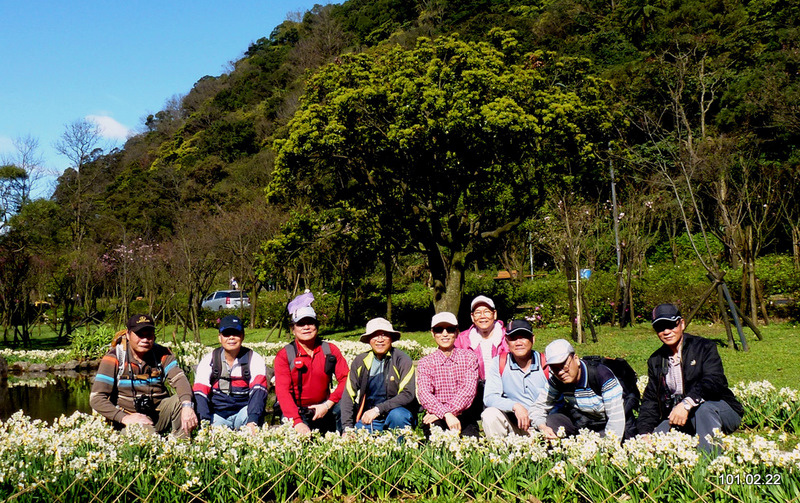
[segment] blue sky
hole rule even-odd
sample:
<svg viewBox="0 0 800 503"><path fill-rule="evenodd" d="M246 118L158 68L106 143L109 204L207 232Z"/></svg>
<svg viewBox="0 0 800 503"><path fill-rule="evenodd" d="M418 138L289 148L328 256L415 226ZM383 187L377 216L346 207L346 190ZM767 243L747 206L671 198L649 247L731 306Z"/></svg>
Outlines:
<svg viewBox="0 0 800 503"><path fill-rule="evenodd" d="M122 145L126 135L141 128L143 118L162 109L166 100L174 95L187 93L202 76L224 74L228 62L239 59L252 41L266 36L291 13L310 9L316 2L309 0L218 1L204 0L128 0L66 2L62 0L0 0L0 18L3 26L0 30L0 158L7 161L14 152L11 140L28 135L38 139L44 170L56 174L69 166L68 160L57 153L53 146L68 123L84 118L97 122L106 138L105 148ZM49 194L53 180L51 176L38 187L38 194Z"/></svg>

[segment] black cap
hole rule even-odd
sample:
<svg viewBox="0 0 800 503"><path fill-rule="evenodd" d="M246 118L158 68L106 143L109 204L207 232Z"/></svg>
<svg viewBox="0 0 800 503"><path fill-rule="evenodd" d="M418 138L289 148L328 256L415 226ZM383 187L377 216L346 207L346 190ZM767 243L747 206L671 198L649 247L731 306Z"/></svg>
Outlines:
<svg viewBox="0 0 800 503"><path fill-rule="evenodd" d="M219 332L222 333L227 330L234 330L239 333L244 333L244 328L242 322L240 318L234 315L229 315L221 319L219 326Z"/></svg>
<svg viewBox="0 0 800 503"><path fill-rule="evenodd" d="M679 308L675 304L665 303L657 306L652 313L652 324L654 325L660 321L665 321L676 322L682 318Z"/></svg>
<svg viewBox="0 0 800 503"><path fill-rule="evenodd" d="M153 318L148 315L144 315L138 314L132 316L128 321L126 325L127 329L137 333L144 328L151 328L155 330L155 326Z"/></svg>
<svg viewBox="0 0 800 503"><path fill-rule="evenodd" d="M506 333L506 337L515 337L522 336L530 338L533 338L532 328L530 324L527 320L521 319L513 319L509 321L508 328Z"/></svg>

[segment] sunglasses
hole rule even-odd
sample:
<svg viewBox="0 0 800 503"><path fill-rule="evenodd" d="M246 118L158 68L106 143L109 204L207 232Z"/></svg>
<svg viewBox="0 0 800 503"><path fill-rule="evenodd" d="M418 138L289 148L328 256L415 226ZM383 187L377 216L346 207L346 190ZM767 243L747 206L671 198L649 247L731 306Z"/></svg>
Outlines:
<svg viewBox="0 0 800 503"><path fill-rule="evenodd" d="M652 325L656 333L660 333L667 330L671 330L676 328L680 323L681 319L673 321L669 320L661 320Z"/></svg>
<svg viewBox="0 0 800 503"><path fill-rule="evenodd" d="M442 325L434 327L433 326L432 330L434 334L440 334L444 332L445 331L447 331L452 334L457 332L457 327L451 326L440 326Z"/></svg>

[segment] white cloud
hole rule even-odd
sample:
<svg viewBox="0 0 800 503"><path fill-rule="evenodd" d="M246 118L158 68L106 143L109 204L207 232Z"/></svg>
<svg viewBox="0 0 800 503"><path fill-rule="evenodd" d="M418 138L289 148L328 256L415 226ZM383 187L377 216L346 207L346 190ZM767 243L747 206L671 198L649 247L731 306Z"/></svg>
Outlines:
<svg viewBox="0 0 800 503"><path fill-rule="evenodd" d="M109 116L99 115L87 115L86 120L93 122L98 125L102 137L114 140L126 140L132 132L129 128L116 121L116 120Z"/></svg>

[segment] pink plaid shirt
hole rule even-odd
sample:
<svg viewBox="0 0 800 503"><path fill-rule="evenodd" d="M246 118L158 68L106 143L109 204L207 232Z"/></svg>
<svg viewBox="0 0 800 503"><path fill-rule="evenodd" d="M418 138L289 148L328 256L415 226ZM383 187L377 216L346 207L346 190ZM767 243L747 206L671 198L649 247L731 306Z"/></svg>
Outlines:
<svg viewBox="0 0 800 503"><path fill-rule="evenodd" d="M455 348L450 356L446 357L442 351L438 349L429 355L422 358L418 363L416 379L418 401L427 412L433 414L441 419L448 412L457 416L468 409L475 397L478 379L478 360L476 354L471 350Z"/></svg>

